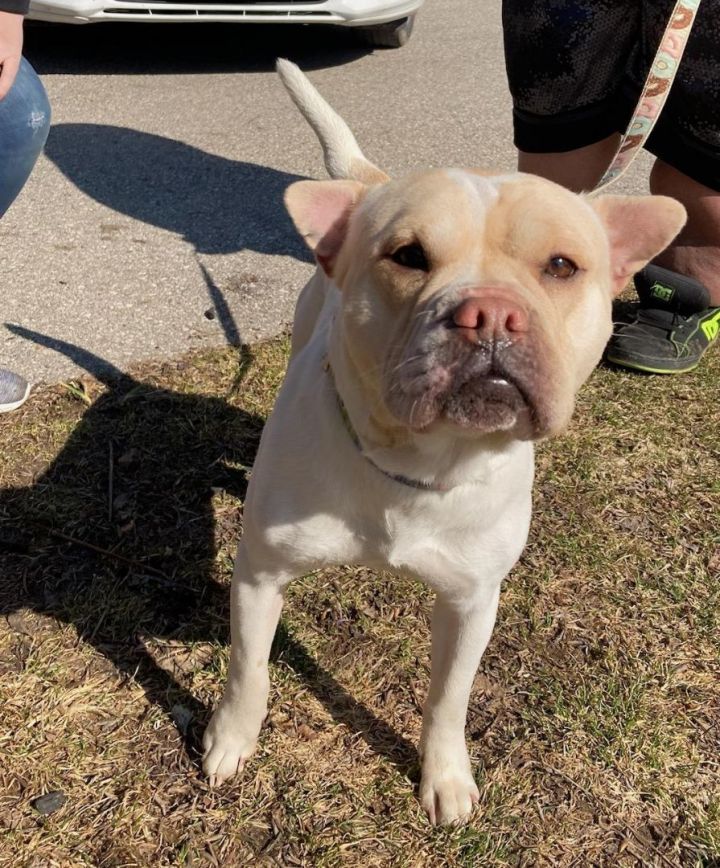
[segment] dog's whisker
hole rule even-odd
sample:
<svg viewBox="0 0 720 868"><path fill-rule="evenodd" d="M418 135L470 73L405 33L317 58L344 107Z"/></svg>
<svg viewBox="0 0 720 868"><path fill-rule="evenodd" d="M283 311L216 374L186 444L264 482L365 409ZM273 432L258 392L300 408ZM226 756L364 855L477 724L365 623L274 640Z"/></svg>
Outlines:
<svg viewBox="0 0 720 868"><path fill-rule="evenodd" d="M409 415L409 422L411 429L414 424L414 415L419 399L416 398L412 403Z"/></svg>
<svg viewBox="0 0 720 868"><path fill-rule="evenodd" d="M396 373L406 366L417 360L424 358L427 354L423 352L415 355L403 360L394 367L387 373L390 375Z"/></svg>

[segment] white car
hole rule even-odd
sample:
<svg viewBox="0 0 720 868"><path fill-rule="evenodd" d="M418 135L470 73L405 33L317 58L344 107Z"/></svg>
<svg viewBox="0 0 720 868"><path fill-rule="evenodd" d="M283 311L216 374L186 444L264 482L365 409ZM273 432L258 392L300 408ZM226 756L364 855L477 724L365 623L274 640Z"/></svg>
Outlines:
<svg viewBox="0 0 720 868"><path fill-rule="evenodd" d="M357 28L366 42L383 47L401 47L410 37L415 13L425 0L225 0L103 0L31 0L28 18L47 22L68 23L89 23L106 21L143 22L220 22L321 24L338 25Z"/></svg>

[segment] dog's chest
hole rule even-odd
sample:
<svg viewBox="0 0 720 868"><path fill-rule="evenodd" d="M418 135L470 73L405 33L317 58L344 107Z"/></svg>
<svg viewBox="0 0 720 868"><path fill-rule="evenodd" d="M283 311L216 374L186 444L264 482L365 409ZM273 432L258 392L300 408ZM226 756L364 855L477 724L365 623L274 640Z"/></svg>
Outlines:
<svg viewBox="0 0 720 868"><path fill-rule="evenodd" d="M373 540L374 555L380 558L379 566L419 578L439 590L467 593L480 582L500 580L517 560L525 544L530 520L530 493L518 491L499 511L493 497L478 498L470 493L445 497L426 495L407 505L385 507L382 516L383 520Z"/></svg>

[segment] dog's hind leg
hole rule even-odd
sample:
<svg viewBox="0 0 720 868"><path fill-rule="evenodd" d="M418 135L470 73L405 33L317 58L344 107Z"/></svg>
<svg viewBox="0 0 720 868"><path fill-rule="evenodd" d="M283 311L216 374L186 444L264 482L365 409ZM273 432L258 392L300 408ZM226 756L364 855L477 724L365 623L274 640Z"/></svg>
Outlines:
<svg viewBox="0 0 720 868"><path fill-rule="evenodd" d="M212 785L220 783L242 769L245 762L255 750L262 723L266 715L269 690L268 660L272 642L283 604L283 589L294 576L262 569L243 541L238 549L231 591L231 653L228 679L223 697L203 737L204 753L203 768Z"/></svg>
<svg viewBox="0 0 720 868"><path fill-rule="evenodd" d="M499 582L487 585L470 600L450 598L438 593L432 617L432 667L430 688L423 715L423 728L421 742L422 767L420 798L423 807L433 824L449 823L466 817L478 801L479 793L473 777L465 740L465 724L470 693L479 662L490 639L496 616L500 587Z"/></svg>

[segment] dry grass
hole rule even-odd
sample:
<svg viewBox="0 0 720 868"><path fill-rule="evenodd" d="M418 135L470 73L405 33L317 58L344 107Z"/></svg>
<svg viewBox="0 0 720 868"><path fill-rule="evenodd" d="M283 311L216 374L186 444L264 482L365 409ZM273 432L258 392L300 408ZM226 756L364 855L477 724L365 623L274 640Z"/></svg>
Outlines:
<svg viewBox="0 0 720 868"><path fill-rule="evenodd" d="M271 711L258 754L241 779L210 792L198 771L197 741L225 677L228 635L227 587L241 519L245 475L285 363L285 340L244 351L212 352L135 371L136 378L105 386L94 381L40 390L21 411L0 419L0 542L2 550L0 661L3 722L0 737L1 866L283 865L428 866L711 866L720 864L718 581L720 570L718 352L695 374L676 379L643 378L600 369L585 390L570 435L540 449L534 526L528 551L505 585L498 625L478 676L467 728L481 794L480 806L467 828L431 830L415 800L420 710L428 679L428 593L418 585L362 570L331 571L294 583L273 652ZM34 797L54 789L68 798L60 810L43 817L31 807Z"/></svg>

